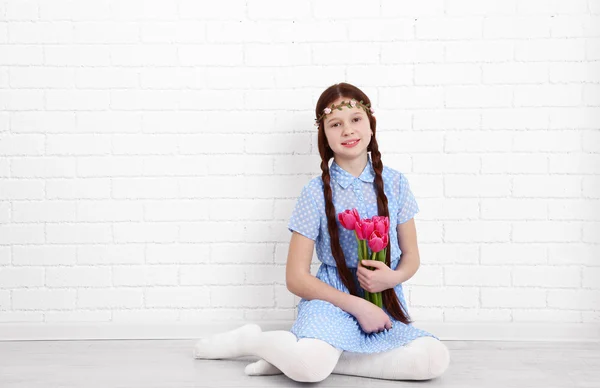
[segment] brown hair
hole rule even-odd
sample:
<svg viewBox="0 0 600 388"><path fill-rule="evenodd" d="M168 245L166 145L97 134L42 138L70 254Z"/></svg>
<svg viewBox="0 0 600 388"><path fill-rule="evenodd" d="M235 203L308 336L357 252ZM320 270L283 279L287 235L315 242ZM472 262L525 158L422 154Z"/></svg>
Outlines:
<svg viewBox="0 0 600 388"><path fill-rule="evenodd" d="M322 180L324 184L324 195L328 229L330 236L332 254L335 259L340 277L343 283L348 289L352 295L359 296L357 286L352 277L351 273L346 264L345 257L340 244L337 217L332 198L332 191L330 183L329 160L334 157L332 149L328 145L324 130L324 118L318 122L318 147L321 158ZM376 120L371 112L367 112L373 134L367 150L371 152L372 165L375 172L375 183L377 191L377 201L378 215L389 217L388 200L384 190L384 184L382 176L383 166L376 138ZM370 104L369 98L359 88L347 83L339 83L331 86L322 93L316 105L316 119L322 114L324 108L331 106L332 102L341 97L360 101L364 104ZM383 291L383 305L394 318L406 324L412 323L408 314L404 309L393 288ZM387 235L390 246L386 253L385 263L390 266L391 241Z"/></svg>

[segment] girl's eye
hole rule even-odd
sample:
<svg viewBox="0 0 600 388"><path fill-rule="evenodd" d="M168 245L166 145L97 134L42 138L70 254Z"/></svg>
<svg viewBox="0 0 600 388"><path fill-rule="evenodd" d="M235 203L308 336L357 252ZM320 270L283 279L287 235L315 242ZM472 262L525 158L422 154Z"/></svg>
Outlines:
<svg viewBox="0 0 600 388"><path fill-rule="evenodd" d="M360 121L362 119L359 117L354 118ZM339 123L336 123L331 126L334 127Z"/></svg>

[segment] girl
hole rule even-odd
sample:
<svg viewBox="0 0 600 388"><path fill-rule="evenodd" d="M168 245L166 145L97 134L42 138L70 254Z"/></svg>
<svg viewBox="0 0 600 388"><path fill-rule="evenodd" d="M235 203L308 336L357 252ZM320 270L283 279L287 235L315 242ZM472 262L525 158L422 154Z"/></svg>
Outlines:
<svg viewBox="0 0 600 388"><path fill-rule="evenodd" d="M402 173L383 165L376 138L376 120L368 97L358 88L347 83L338 83L326 89L317 101L315 125L318 129L318 147L321 158L322 175L308 182L303 188L288 225L292 234L286 268L287 289L302 298L298 305L298 316L290 331L262 331L258 325L249 324L235 330L197 341L193 357L204 359L218 359L254 355L262 359L246 366L245 373L249 375L269 375L283 373L293 380L303 382L320 382L332 373L395 380L425 380L440 376L449 366L449 350L436 336L413 326L407 312L402 283L414 275L420 263L413 217L419 210L406 178ZM358 263L355 231L340 228L337 215L347 209L357 209L361 219L379 215L389 217L389 247L385 263L374 261L363 261L372 271ZM364 299L364 290L383 295L383 309ZM310 273L309 268L315 243L318 258L322 263L315 278Z"/></svg>

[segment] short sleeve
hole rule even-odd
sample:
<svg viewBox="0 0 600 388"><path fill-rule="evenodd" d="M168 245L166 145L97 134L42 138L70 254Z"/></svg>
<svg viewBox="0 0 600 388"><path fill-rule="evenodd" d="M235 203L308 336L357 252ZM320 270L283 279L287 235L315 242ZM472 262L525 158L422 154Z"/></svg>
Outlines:
<svg viewBox="0 0 600 388"><path fill-rule="evenodd" d="M303 187L303 188L299 197L296 202L295 206L288 225L288 230L291 232L295 231L313 240L316 240L320 229L320 218L316 203L310 192L308 185Z"/></svg>
<svg viewBox="0 0 600 388"><path fill-rule="evenodd" d="M413 218L415 214L419 213L419 208L415 198L412 192L408 181L404 174L400 173L400 188L397 219L397 224L401 224L406 222Z"/></svg>

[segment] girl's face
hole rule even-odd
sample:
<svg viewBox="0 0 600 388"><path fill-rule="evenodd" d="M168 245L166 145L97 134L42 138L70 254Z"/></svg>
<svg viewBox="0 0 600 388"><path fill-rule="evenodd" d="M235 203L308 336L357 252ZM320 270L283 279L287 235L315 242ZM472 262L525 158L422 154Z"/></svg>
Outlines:
<svg viewBox="0 0 600 388"><path fill-rule="evenodd" d="M336 108L331 113L324 116L323 119L324 131L329 145L335 155L350 159L367 152L367 148L371 140L371 133L370 124L366 111L361 107L356 105L353 109L343 105L341 110ZM343 101L348 102L352 99L343 97L335 100L332 104L337 105ZM359 140L354 146L348 147L343 144L353 140ZM331 103L327 106L331 107Z"/></svg>

